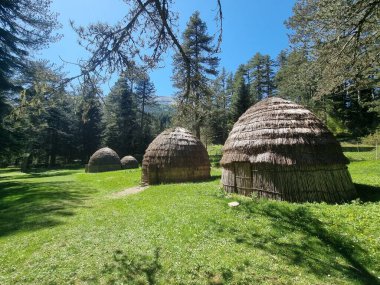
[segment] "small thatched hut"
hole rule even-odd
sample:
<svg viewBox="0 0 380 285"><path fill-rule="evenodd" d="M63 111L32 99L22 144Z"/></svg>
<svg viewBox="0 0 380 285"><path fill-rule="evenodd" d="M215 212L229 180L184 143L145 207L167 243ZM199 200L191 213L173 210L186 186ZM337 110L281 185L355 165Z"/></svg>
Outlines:
<svg viewBox="0 0 380 285"><path fill-rule="evenodd" d="M349 162L342 152L340 145L328 129L312 112L297 104L280 98L272 97L259 102L247 110L234 125L224 146L221 164L223 168L222 181L225 191L249 196L254 195L277 199L297 202L312 201L341 202L355 197L356 193L346 166Z"/></svg>
<svg viewBox="0 0 380 285"><path fill-rule="evenodd" d="M156 184L168 182L177 182L201 180L206 179L210 177L210 164L208 154L202 143L186 129L180 127L166 130L156 137L147 149L143 158L142 167L142 184Z"/></svg>
<svg viewBox="0 0 380 285"><path fill-rule="evenodd" d="M86 172L101 172L110 171L121 170L121 164L120 159L116 152L111 149L107 147L105 147L98 150L90 157L89 162L86 166Z"/></svg>
<svg viewBox="0 0 380 285"><path fill-rule="evenodd" d="M121 164L123 169L131 169L138 168L139 166L139 164L135 157L131 156L124 156L121 160Z"/></svg>

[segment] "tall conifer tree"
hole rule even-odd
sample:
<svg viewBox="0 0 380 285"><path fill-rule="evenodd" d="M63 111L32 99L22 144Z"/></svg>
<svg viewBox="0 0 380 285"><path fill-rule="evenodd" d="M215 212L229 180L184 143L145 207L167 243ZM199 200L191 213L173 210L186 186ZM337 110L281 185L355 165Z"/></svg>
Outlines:
<svg viewBox="0 0 380 285"><path fill-rule="evenodd" d="M82 160L87 161L92 154L100 147L101 143L102 121L102 109L101 103L99 99L101 92L100 90L91 79L89 79L84 81L80 87L80 101L78 110L79 132L80 140L79 138L80 151Z"/></svg>
<svg viewBox="0 0 380 285"><path fill-rule="evenodd" d="M148 110L155 105L155 97L156 99L155 91L155 87L149 78L148 74L142 74L136 82L135 90L135 94L137 101L139 116L139 132L140 130L139 139L139 153L143 153L151 141L153 136L151 127L152 123L152 117Z"/></svg>
<svg viewBox="0 0 380 285"><path fill-rule="evenodd" d="M217 68L219 61L213 43L213 37L207 34L207 26L201 19L198 11L191 16L186 29L183 35L183 48L190 61L191 70L190 71L190 91L187 95L187 84L185 79L187 75L187 65L180 53L175 54L174 59L174 69L173 82L175 87L179 90L177 93L177 120L185 124L193 130L198 138L200 139L201 129L205 124L206 117L208 116L208 107L211 95L210 86L210 76L217 76Z"/></svg>
<svg viewBox="0 0 380 285"><path fill-rule="evenodd" d="M106 97L104 112L104 119L105 127L103 135L103 144L113 149L121 156L135 153L138 145L137 134L138 130L137 103L133 93L132 93L125 74L122 74L111 90L110 94Z"/></svg>
<svg viewBox="0 0 380 285"><path fill-rule="evenodd" d="M251 105L251 100L248 86L246 77L247 71L244 65L240 65L235 75L234 80L234 85L231 106L231 115L230 124L233 125L238 119Z"/></svg>

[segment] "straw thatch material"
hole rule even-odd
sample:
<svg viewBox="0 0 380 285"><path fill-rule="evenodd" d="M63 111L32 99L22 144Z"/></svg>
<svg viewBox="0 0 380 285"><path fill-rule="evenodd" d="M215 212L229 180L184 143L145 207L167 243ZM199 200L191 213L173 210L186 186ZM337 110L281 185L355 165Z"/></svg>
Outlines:
<svg viewBox="0 0 380 285"><path fill-rule="evenodd" d="M131 169L138 168L139 166L139 164L137 160L132 156L124 156L121 160L122 168L125 169Z"/></svg>
<svg viewBox="0 0 380 285"><path fill-rule="evenodd" d="M210 164L208 154L202 143L186 129L177 127L177 128L166 130L156 137L147 149L144 155L142 165L142 184L155 184L169 182L174 182L193 181L207 179L210 177Z"/></svg>
<svg viewBox="0 0 380 285"><path fill-rule="evenodd" d="M86 172L101 172L110 171L121 170L121 164L120 159L116 152L111 149L107 147L98 150L90 157L88 165L86 165Z"/></svg>
<svg viewBox="0 0 380 285"><path fill-rule="evenodd" d="M272 97L255 104L244 113L235 124L223 148L223 156L220 162L223 168L222 181L225 190L249 196L254 195L295 202L314 201L339 202L355 197L356 193L346 166L349 162L342 152L340 145L324 124L311 112L302 106L280 98Z"/></svg>

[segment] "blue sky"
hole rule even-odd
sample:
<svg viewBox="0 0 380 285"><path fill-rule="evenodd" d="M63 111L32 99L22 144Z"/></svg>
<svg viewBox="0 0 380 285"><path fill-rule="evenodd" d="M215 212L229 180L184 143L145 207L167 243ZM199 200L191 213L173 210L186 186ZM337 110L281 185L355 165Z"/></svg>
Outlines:
<svg viewBox="0 0 380 285"><path fill-rule="evenodd" d="M222 0L223 16L223 39L220 56L220 67L225 67L227 71L235 71L240 64L245 63L257 52L270 55L274 59L281 50L288 47L287 31L283 22L290 16L294 0ZM47 59L59 65L64 64L59 57L69 62L77 62L80 58L84 59L88 56L84 49L77 44L77 36L68 23L71 18L78 25L85 25L99 21L111 23L115 23L123 17L129 9L122 0L53 0L52 10L59 13L59 20L64 27L59 31L64 37L58 42L50 45L48 49L39 52L38 57ZM173 8L179 13L179 28L180 34L184 30L191 14L196 10L200 11L201 18L207 23L209 34L214 34L217 28L214 20L216 13L216 0L177 0ZM171 59L173 51L167 53L164 63L164 67L151 72L151 78L155 85L158 96L171 96L174 92L170 78L172 74ZM75 65L66 64L64 70L71 75L75 75L80 72ZM105 95L109 92L109 87L112 87L113 81L103 87Z"/></svg>

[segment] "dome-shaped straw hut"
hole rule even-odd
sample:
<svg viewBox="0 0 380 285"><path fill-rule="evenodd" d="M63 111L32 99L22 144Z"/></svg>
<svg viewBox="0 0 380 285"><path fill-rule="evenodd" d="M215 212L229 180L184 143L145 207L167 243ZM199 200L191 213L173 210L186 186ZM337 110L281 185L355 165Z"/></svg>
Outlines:
<svg viewBox="0 0 380 285"><path fill-rule="evenodd" d="M86 166L86 172L101 172L110 171L121 170L121 164L120 159L117 153L113 150L107 147L105 147L98 150L90 157L89 162Z"/></svg>
<svg viewBox="0 0 380 285"><path fill-rule="evenodd" d="M324 124L311 112L302 106L280 98L273 97L264 100L249 108L234 125L224 146L221 164L223 168L222 175L222 183L226 191L250 196L252 195L296 202L313 201L340 202L354 198L356 193L346 166L349 162L342 152L340 145Z"/></svg>
<svg viewBox="0 0 380 285"><path fill-rule="evenodd" d="M131 169L138 168L139 166L139 164L135 157L131 156L124 156L121 160L121 164L123 169Z"/></svg>
<svg viewBox="0 0 380 285"><path fill-rule="evenodd" d="M206 179L210 177L210 164L208 154L205 148L201 142L187 130L183 128L178 127L166 130L156 137L147 149L144 155L142 165L142 184L156 184L168 182L174 182L193 181Z"/></svg>

